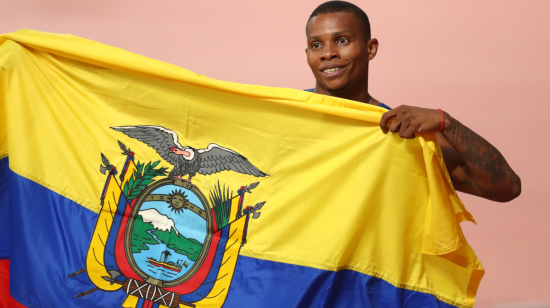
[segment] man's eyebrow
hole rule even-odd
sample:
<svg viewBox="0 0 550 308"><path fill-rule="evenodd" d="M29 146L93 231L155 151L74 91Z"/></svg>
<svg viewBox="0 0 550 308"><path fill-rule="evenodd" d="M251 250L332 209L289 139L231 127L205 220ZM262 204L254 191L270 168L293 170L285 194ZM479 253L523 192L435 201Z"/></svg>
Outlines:
<svg viewBox="0 0 550 308"><path fill-rule="evenodd" d="M335 36L339 36L344 34L348 34L352 32L349 30L341 30L343 31L336 32L331 35Z"/></svg>
<svg viewBox="0 0 550 308"><path fill-rule="evenodd" d="M308 40L320 40L320 37L318 36L310 36L309 35Z"/></svg>
<svg viewBox="0 0 550 308"><path fill-rule="evenodd" d="M344 30L336 32L329 34L334 37L335 36L340 36L346 34L348 34L353 33L349 30ZM313 40L319 40L322 38L319 36L309 36L308 39L308 41Z"/></svg>

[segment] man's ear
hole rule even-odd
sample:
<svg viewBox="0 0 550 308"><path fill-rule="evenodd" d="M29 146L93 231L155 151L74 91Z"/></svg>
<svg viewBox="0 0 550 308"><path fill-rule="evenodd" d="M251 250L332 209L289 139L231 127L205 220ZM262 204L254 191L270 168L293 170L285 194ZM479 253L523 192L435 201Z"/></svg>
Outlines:
<svg viewBox="0 0 550 308"><path fill-rule="evenodd" d="M375 58L376 55L379 47L379 43L377 39L376 38L372 38L367 42L368 52L368 59L369 61Z"/></svg>

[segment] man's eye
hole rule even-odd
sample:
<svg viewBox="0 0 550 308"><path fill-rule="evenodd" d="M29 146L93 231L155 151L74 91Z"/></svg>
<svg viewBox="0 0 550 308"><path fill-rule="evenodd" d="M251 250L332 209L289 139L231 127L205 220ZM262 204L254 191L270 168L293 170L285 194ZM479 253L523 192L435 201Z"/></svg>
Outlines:
<svg viewBox="0 0 550 308"><path fill-rule="evenodd" d="M312 48L319 48L320 46L320 44L318 43L313 43L312 46Z"/></svg>
<svg viewBox="0 0 550 308"><path fill-rule="evenodd" d="M344 44L348 42L348 39L346 38L341 38L337 41L341 44Z"/></svg>

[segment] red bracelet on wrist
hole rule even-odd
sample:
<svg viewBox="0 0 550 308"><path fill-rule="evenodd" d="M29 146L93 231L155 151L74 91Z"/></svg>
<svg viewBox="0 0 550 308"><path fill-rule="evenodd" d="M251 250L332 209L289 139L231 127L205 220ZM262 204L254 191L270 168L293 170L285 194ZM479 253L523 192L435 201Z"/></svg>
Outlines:
<svg viewBox="0 0 550 308"><path fill-rule="evenodd" d="M443 129L444 127L444 122L445 118L444 113L442 109L437 109L441 111L442 117L442 124L440 129L440 133Z"/></svg>

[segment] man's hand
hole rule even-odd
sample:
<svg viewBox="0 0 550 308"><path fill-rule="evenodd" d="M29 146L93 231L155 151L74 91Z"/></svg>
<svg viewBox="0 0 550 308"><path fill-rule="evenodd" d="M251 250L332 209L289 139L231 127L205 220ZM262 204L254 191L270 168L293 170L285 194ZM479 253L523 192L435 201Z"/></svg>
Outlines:
<svg viewBox="0 0 550 308"><path fill-rule="evenodd" d="M408 139L412 139L416 137L415 133L435 133L440 131L443 119L440 111L438 110L402 105L383 114L380 124L381 129L385 134L389 131L394 132L399 132L400 137Z"/></svg>
<svg viewBox="0 0 550 308"><path fill-rule="evenodd" d="M435 133L441 148L446 166L456 190L475 195L494 201L507 202L517 197L521 192L521 180L508 164L500 152L486 140L446 113L444 113L445 118L443 130L439 133L443 121L441 111L409 106L400 106L383 114L380 125L383 132L399 132L400 137L410 139L416 138L415 133Z"/></svg>

